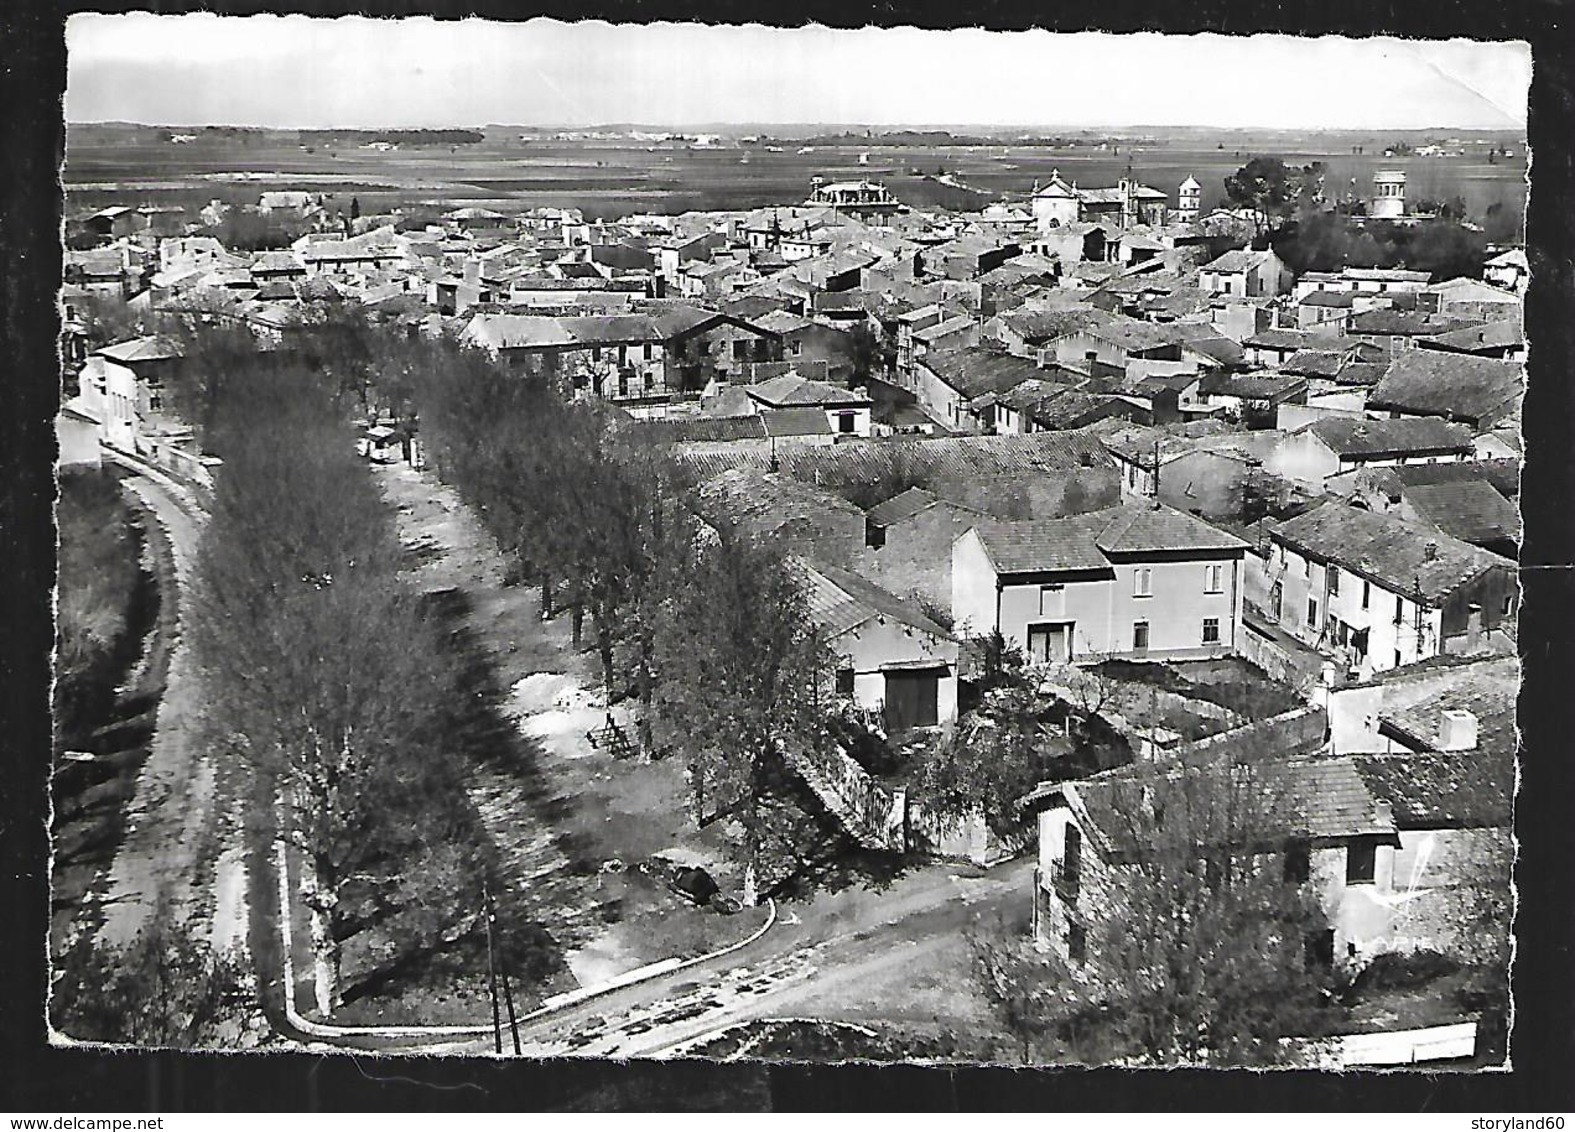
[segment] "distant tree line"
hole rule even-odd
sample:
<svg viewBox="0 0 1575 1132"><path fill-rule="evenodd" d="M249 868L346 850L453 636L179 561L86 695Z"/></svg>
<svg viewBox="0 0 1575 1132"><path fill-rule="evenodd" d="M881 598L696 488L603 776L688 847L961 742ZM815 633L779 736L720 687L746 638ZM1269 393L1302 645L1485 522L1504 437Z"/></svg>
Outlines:
<svg viewBox="0 0 1575 1132"><path fill-rule="evenodd" d="M1417 201L1416 211L1435 214L1414 224L1361 223L1339 207L1325 205L1323 189L1326 167L1319 161L1294 169L1275 157L1256 156L1224 181L1226 199L1235 207L1252 209L1266 235L1261 237L1293 271L1337 271L1344 267L1402 268L1427 272L1437 279L1480 276L1486 253L1487 233L1467 227L1466 204L1459 196L1445 201ZM1504 227L1495 215L1495 228Z"/></svg>
<svg viewBox="0 0 1575 1132"><path fill-rule="evenodd" d="M341 130L299 130L299 140L302 145L327 144L366 144L379 141L410 146L465 145L480 143L485 140L484 134L475 130L451 128L445 129Z"/></svg>
<svg viewBox="0 0 1575 1132"><path fill-rule="evenodd" d="M1402 268L1429 273L1435 280L1459 277L1479 277L1486 258L1486 235L1444 218L1419 221L1415 224L1355 224L1348 217L1332 212L1305 213L1270 234L1268 243L1293 271L1337 271L1344 267Z"/></svg>

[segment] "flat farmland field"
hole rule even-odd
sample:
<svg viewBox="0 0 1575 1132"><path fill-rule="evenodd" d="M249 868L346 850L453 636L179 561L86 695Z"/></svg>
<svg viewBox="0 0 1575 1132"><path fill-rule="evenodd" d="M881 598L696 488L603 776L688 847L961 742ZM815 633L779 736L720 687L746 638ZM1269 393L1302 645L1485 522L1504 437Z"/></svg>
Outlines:
<svg viewBox="0 0 1575 1132"><path fill-rule="evenodd" d="M484 141L467 145L407 146L384 152L336 141L302 146L292 130L199 136L188 144L172 144L152 127L72 127L63 178L72 210L120 203L252 202L266 189L302 189L358 197L364 211L385 211L397 206L483 204L505 211L545 205L581 208L591 218L610 218L633 211L738 210L803 201L813 177L882 179L905 203L922 208L976 209L998 199L1023 199L1054 170L1084 186L1111 186L1127 173L1175 198L1178 185L1189 175L1201 182L1205 209L1225 202L1223 180L1257 153L1278 156L1289 164L1326 163L1328 191L1369 196L1372 174L1383 168L1408 171L1411 199L1463 197L1474 216L1496 202L1518 213L1524 208L1526 164L1523 143L1507 138L1517 156L1489 164L1481 141L1465 144L1466 156L1390 158L1349 152L1355 143L1374 150L1374 140L1352 141L1348 136L1234 137L1210 144L1193 138L1101 146L979 145L881 145L878 138L859 144L815 145L805 154L791 138L772 145L726 142L706 148L671 142L649 145L630 140L522 140L514 130L489 128ZM967 188L935 180L944 173Z"/></svg>

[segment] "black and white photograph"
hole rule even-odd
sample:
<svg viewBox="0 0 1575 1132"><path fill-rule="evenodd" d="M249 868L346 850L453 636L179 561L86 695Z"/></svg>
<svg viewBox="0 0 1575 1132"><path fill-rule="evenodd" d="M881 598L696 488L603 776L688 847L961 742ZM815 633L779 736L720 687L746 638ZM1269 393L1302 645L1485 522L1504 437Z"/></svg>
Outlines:
<svg viewBox="0 0 1575 1132"><path fill-rule="evenodd" d="M1510 1065L1526 368L1532 47L1526 41L351 17L127 13L67 19L63 199L47 1030L55 1047L455 1057L1473 1073Z"/></svg>

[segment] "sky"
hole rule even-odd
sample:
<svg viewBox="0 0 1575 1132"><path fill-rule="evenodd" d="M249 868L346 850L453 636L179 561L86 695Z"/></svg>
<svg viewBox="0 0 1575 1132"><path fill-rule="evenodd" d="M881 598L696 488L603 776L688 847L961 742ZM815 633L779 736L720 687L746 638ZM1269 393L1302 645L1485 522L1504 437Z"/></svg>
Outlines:
<svg viewBox="0 0 1575 1132"><path fill-rule="evenodd" d="M773 124L1275 127L1289 129L1524 128L1531 66L1528 44L1333 38L1125 35L869 28L858 30L669 24L455 21L131 13L72 15L67 24L68 72L65 112L67 122L128 121L164 125L254 125L298 128L636 124L678 126L731 122Z"/></svg>

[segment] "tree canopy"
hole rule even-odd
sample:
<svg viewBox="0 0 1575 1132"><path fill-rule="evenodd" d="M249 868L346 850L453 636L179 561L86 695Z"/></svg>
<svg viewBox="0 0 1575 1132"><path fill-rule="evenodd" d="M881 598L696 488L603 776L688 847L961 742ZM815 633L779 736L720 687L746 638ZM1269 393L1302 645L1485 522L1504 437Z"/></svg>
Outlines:
<svg viewBox="0 0 1575 1132"><path fill-rule="evenodd" d="M1310 203L1320 196L1324 171L1322 163L1314 163L1297 169L1287 166L1279 157L1255 156L1224 181L1226 198L1234 206L1253 210L1259 219L1260 228L1272 221L1284 221L1305 204Z"/></svg>

